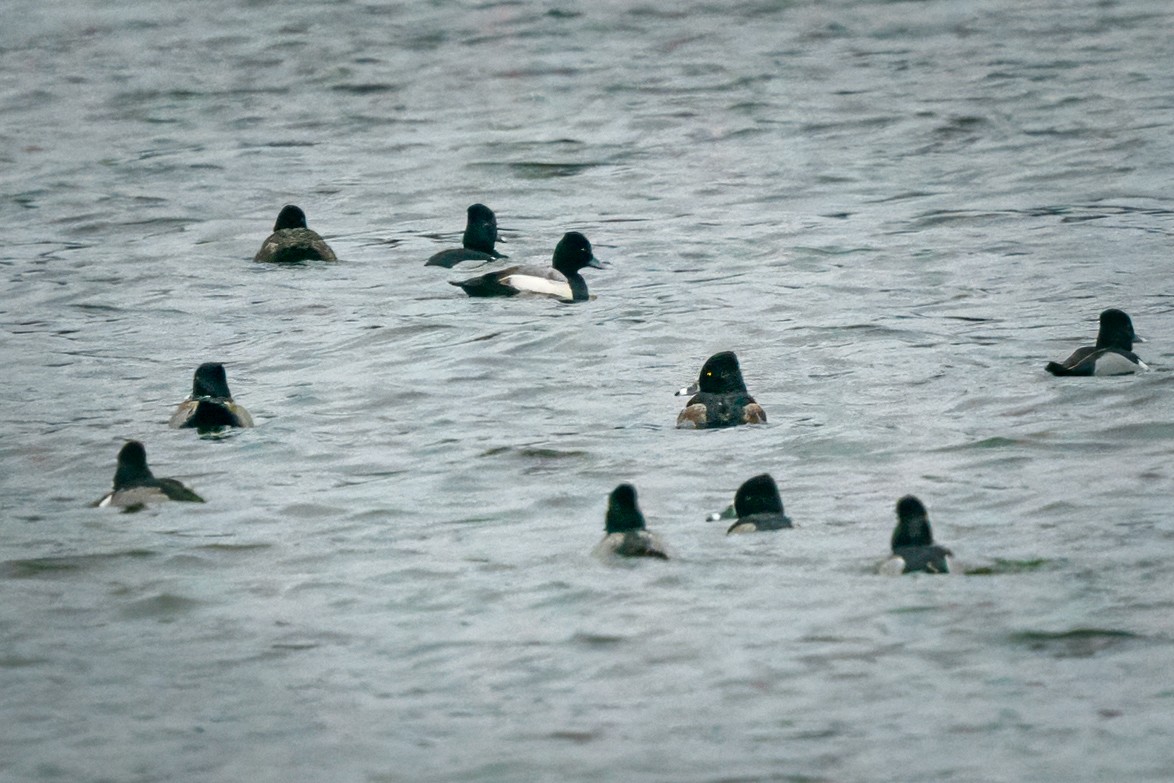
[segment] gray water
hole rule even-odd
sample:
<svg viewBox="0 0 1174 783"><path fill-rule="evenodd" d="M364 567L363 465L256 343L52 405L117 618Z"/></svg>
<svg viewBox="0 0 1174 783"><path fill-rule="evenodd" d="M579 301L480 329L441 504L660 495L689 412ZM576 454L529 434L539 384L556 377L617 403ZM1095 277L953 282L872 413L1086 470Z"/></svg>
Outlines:
<svg viewBox="0 0 1174 783"><path fill-rule="evenodd" d="M4 365L0 543L0 779L15 781L1165 781L1174 777L1174 586L1171 238L1174 233L1174 11L1167 1L523 3L7 2L0 32L0 205ZM468 300L423 259L459 241L466 206L480 200L495 208L512 257L543 262L565 230L583 230L610 268L586 272L595 301ZM715 432L676 431L677 396L711 352L734 349L770 423ZM916 493L969 576L880 578L896 498ZM1153 372L1119 379L1052 379L1042 365L1091 340L1102 308L1131 313ZM201 361L221 361L257 428L214 441L165 426ZM128 515L85 506L109 488L119 446L141 438L157 475L178 477L208 499ZM609 566L592 558L609 490L630 480L674 560ZM729 538L704 516L727 505L740 481L763 470L775 475L797 530ZM283 203L300 203L341 261L277 269L250 261Z"/></svg>

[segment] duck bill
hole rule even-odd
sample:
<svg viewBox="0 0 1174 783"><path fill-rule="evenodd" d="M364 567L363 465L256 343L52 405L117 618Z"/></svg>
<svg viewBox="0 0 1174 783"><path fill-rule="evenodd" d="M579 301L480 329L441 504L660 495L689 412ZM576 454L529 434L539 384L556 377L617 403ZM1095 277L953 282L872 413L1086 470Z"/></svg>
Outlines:
<svg viewBox="0 0 1174 783"><path fill-rule="evenodd" d="M676 392L674 396L691 396L699 392L699 386L696 382L689 386L682 388Z"/></svg>
<svg viewBox="0 0 1174 783"><path fill-rule="evenodd" d="M587 266L599 269L604 269L606 264L595 257L593 256L587 264Z"/></svg>

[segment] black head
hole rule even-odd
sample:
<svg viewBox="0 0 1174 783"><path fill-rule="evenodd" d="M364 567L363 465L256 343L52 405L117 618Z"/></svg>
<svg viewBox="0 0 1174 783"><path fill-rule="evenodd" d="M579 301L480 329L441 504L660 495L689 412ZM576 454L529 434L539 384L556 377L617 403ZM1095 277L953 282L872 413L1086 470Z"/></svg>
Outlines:
<svg viewBox="0 0 1174 783"><path fill-rule="evenodd" d="M226 375L223 365L219 363L204 363L199 366L194 375L192 398L207 397L231 399L231 395L227 384Z"/></svg>
<svg viewBox="0 0 1174 783"><path fill-rule="evenodd" d="M1099 330L1096 344L1096 348L1116 348L1131 352L1134 341L1141 341L1135 333L1130 317L1124 312L1118 309L1107 309L1100 314L1099 321Z"/></svg>
<svg viewBox="0 0 1174 783"><path fill-rule="evenodd" d="M631 484L621 484L612 491L609 497L605 528L607 534L645 529L645 520L637 505L636 490Z"/></svg>
<svg viewBox="0 0 1174 783"><path fill-rule="evenodd" d="M307 228L307 224L305 215L301 208L294 205L286 205L281 211L278 216L273 229L275 232L284 229L303 228Z"/></svg>
<svg viewBox="0 0 1174 783"><path fill-rule="evenodd" d="M114 490L137 486L142 486L146 482L152 482L154 478L147 464L145 449L141 441L127 441L118 454L118 462L113 484Z"/></svg>
<svg viewBox="0 0 1174 783"><path fill-rule="evenodd" d="M559 242L554 252L552 266L559 271L566 275L576 274L581 269L585 267L603 268L602 264L593 255L591 244L584 235L578 232L567 232Z"/></svg>
<svg viewBox="0 0 1174 783"><path fill-rule="evenodd" d="M500 240L497 229L496 217L493 211L483 204L477 203L467 208L467 224L462 240L462 245L466 248L492 254L495 242Z"/></svg>
<svg viewBox="0 0 1174 783"><path fill-rule="evenodd" d="M897 503L896 510L898 518L898 522L893 534L891 544L892 548L916 546L927 546L933 544L933 538L926 508L919 499L910 494L901 498Z"/></svg>
<svg viewBox="0 0 1174 783"><path fill-rule="evenodd" d="M699 391L703 393L714 393L747 392L746 386L740 370L740 365L734 352L726 351L712 355L704 364L699 375L698 386Z"/></svg>
<svg viewBox="0 0 1174 783"><path fill-rule="evenodd" d="M764 473L749 479L740 486L735 496L735 510L739 519L752 515L765 513L780 514L784 512L783 506L776 483L769 474Z"/></svg>

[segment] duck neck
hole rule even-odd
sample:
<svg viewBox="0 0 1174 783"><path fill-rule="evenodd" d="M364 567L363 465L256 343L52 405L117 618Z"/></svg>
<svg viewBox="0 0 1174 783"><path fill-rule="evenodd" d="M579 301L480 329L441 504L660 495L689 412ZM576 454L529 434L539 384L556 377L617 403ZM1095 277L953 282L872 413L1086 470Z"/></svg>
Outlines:
<svg viewBox="0 0 1174 783"><path fill-rule="evenodd" d="M142 486L152 486L155 482L154 476L148 467L133 465L118 465L114 479L113 486L115 491L126 488Z"/></svg>
<svg viewBox="0 0 1174 783"><path fill-rule="evenodd" d="M1132 351L1133 341L1129 335L1120 329L1103 334L1099 334L1096 346L1097 349L1108 348L1115 348L1127 351Z"/></svg>
<svg viewBox="0 0 1174 783"><path fill-rule="evenodd" d="M485 232L471 227L464 232L462 239L462 245L467 249L486 253L492 255L495 253L493 240L487 236Z"/></svg>
<svg viewBox="0 0 1174 783"><path fill-rule="evenodd" d="M564 273L572 293L572 301L585 301L589 299L588 288L585 279L577 272Z"/></svg>

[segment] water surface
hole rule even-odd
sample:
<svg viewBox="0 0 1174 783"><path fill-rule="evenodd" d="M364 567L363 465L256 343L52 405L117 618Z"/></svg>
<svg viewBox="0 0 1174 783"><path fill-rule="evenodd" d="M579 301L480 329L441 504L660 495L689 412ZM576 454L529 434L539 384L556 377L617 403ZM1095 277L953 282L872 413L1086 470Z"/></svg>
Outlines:
<svg viewBox="0 0 1174 783"><path fill-rule="evenodd" d="M0 778L25 781L301 780L378 781L1165 781L1174 775L1171 590L1174 314L1168 291L1174 180L1174 14L1165 2L755 2L675 4L387 3L40 4L16 0L0 33L0 192L3 353L1 696ZM479 200L495 208L512 257L543 262L565 230L583 230L610 268L586 271L594 302L469 301L424 259L459 240L466 206ZM770 424L715 433L675 431L681 388L713 351L734 349ZM928 504L937 534L974 576L880 579L897 497L912 491ZM1053 379L1041 368L1094 338L1098 311L1114 305L1132 313L1152 373L1121 379ZM209 501L124 515L84 506L108 488L120 445L141 438L157 475L180 477ZM165 427L202 361L221 361L257 428L215 441ZM609 490L634 481L650 525L669 542L673 561L607 566L591 558ZM775 475L797 530L728 539L705 516L729 503L740 481L763 470ZM278 269L250 261L283 203L299 203L341 261Z"/></svg>

